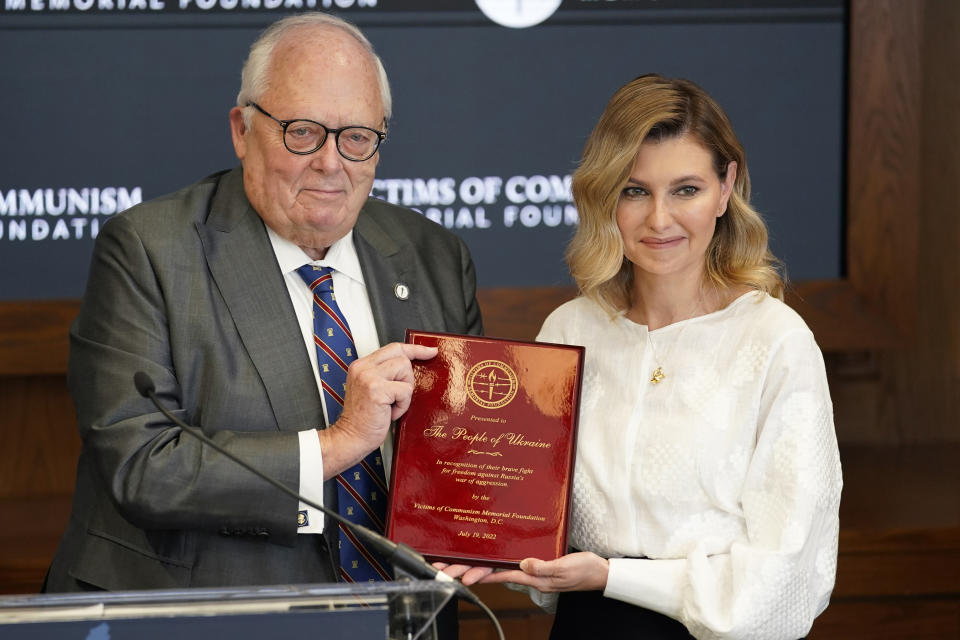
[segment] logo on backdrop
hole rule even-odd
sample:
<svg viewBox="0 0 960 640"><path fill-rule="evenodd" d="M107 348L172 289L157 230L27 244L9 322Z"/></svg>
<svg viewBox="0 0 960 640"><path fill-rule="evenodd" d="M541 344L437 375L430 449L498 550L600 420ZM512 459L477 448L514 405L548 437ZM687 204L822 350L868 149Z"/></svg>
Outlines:
<svg viewBox="0 0 960 640"><path fill-rule="evenodd" d="M571 175L549 175L536 174L507 176L471 176L458 180L452 177L410 178L376 178L370 195L389 202L414 209L435 222L453 230L502 228L571 227L578 223L578 215L571 193Z"/></svg>
<svg viewBox="0 0 960 640"><path fill-rule="evenodd" d="M560 5L562 0L475 0L478 7L489 19L503 26L514 28L527 28L538 24L544 21L554 13Z"/></svg>
<svg viewBox="0 0 960 640"><path fill-rule="evenodd" d="M0 240L34 242L49 240L79 240L96 238L102 223L111 216L142 201L142 187L130 187L106 187L18 189L0 190Z"/></svg>
<svg viewBox="0 0 960 640"><path fill-rule="evenodd" d="M273 11L288 11L309 9L348 10L377 8L377 0L4 0L0 12L70 13L143 12L164 12L168 13L180 11L191 12Z"/></svg>

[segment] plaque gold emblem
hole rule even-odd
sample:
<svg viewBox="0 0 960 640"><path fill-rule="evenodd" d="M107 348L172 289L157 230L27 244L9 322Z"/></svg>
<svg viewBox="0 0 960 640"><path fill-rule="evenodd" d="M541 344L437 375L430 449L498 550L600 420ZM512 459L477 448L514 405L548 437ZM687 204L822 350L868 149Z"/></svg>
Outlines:
<svg viewBox="0 0 960 640"><path fill-rule="evenodd" d="M510 403L516 395L518 388L518 379L516 374L510 366L500 360L484 360L474 365L467 374L466 385L468 395L475 404L488 409L499 409Z"/></svg>

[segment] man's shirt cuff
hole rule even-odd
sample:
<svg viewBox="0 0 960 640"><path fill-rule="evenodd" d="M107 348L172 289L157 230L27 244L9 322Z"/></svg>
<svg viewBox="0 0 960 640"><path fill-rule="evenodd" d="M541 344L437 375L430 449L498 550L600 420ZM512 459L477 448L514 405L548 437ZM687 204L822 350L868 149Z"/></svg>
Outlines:
<svg viewBox="0 0 960 640"><path fill-rule="evenodd" d="M299 491L301 495L318 504L323 505L323 477L322 454L318 434L314 429L299 432ZM323 532L324 516L322 512L307 505L301 501L298 507L297 521L299 534L318 534Z"/></svg>

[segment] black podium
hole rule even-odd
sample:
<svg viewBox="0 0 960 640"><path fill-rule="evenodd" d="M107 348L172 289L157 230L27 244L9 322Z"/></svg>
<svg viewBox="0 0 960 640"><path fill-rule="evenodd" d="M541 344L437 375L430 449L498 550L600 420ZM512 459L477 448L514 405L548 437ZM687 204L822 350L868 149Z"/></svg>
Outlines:
<svg viewBox="0 0 960 640"><path fill-rule="evenodd" d="M30 595L0 598L0 637L11 640L229 640L288 638L422 639L434 637L432 621L454 593L453 584L428 581L398 581L372 584L321 584L260 587Z"/></svg>

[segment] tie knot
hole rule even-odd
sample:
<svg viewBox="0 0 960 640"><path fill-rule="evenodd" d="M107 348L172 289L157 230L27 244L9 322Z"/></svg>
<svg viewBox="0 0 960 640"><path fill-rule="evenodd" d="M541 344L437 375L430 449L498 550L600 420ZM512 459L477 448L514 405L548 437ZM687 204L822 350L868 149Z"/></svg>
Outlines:
<svg viewBox="0 0 960 640"><path fill-rule="evenodd" d="M329 267L315 267L307 263L296 270L298 274L312 291L320 293L332 291L332 278L333 268Z"/></svg>

